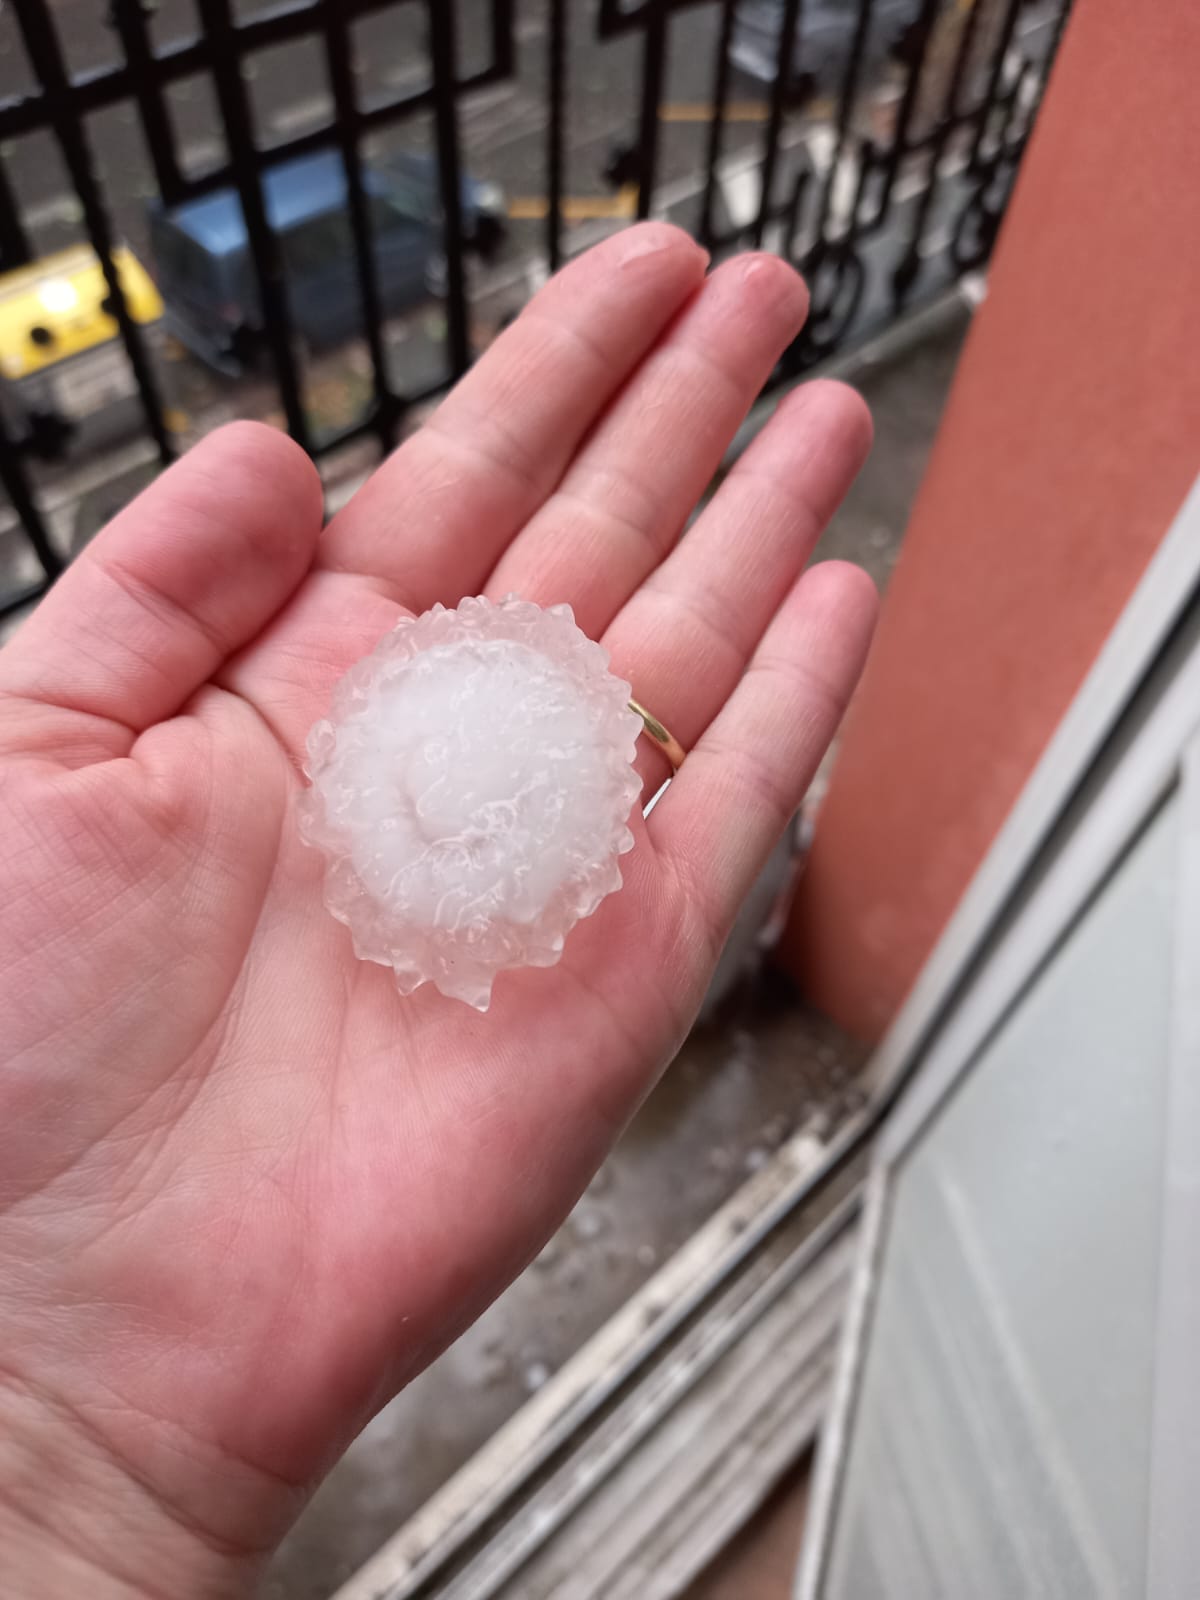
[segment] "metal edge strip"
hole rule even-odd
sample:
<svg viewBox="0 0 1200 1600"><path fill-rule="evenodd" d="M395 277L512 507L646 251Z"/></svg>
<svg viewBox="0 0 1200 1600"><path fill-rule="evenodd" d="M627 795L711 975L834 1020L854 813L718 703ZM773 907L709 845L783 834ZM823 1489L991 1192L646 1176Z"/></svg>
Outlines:
<svg viewBox="0 0 1200 1600"><path fill-rule="evenodd" d="M1196 988L1200 964L1200 737L1193 737L1182 763L1180 855L1167 1092L1162 1233L1153 1389L1146 1600L1171 1600L1192 1590L1200 1567L1200 1524L1195 1509L1200 1497L1200 1384L1196 1382L1195 1360L1200 1341L1200 1276L1196 1269L1196 1242L1200 1234L1200 993Z"/></svg>
<svg viewBox="0 0 1200 1600"><path fill-rule="evenodd" d="M888 1210L889 1176L882 1164L875 1163L867 1180L858 1252L832 1383L828 1410L817 1453L805 1533L794 1590L795 1600L817 1600L820 1585L824 1579L842 1476L876 1286Z"/></svg>

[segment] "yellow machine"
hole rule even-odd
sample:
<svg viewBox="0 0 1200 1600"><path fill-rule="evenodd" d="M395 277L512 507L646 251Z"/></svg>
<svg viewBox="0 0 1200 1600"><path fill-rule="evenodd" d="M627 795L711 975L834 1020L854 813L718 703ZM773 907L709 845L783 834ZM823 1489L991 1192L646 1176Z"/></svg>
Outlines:
<svg viewBox="0 0 1200 1600"><path fill-rule="evenodd" d="M99 259L89 245L79 245L0 276L0 399L9 428L32 437L33 448L59 454L69 439L72 449L107 442L137 429L141 418L136 389ZM112 255L132 320L141 327L150 350L161 348L163 303L151 278L128 248L120 245Z"/></svg>

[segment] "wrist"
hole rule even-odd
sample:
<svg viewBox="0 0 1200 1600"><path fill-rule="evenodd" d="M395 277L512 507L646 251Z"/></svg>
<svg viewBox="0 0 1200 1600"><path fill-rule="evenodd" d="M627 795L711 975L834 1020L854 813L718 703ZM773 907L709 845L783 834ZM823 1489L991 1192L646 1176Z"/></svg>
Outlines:
<svg viewBox="0 0 1200 1600"><path fill-rule="evenodd" d="M231 1546L193 1522L183 1511L167 1504L134 1466L119 1459L100 1431L39 1387L4 1374L0 1379L0 1595L51 1600L75 1600L83 1593L97 1600L243 1600L251 1593L264 1558L263 1550Z"/></svg>

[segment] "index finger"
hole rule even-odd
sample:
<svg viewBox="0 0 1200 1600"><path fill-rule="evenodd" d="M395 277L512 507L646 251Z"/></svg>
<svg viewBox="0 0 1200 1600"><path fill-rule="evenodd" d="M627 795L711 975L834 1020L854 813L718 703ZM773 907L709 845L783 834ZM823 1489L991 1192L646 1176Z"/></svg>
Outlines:
<svg viewBox="0 0 1200 1600"><path fill-rule="evenodd" d="M645 223L616 234L577 258L548 282L457 385L425 426L388 459L331 523L319 548L317 564L374 579L389 597L416 612L478 592L510 540L553 489L594 421L704 278L707 256L684 231L667 224Z"/></svg>

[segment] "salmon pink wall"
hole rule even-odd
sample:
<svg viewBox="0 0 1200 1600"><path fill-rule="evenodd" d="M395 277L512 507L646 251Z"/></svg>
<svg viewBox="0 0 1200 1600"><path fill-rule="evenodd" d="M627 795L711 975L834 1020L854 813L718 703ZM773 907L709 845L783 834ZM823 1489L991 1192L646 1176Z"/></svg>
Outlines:
<svg viewBox="0 0 1200 1600"><path fill-rule="evenodd" d="M846 733L783 949L783 958L815 1003L861 1038L876 1039L896 1011L1200 469L1200 0L1077 0L994 259L987 301L975 321L887 598L878 640Z"/></svg>

